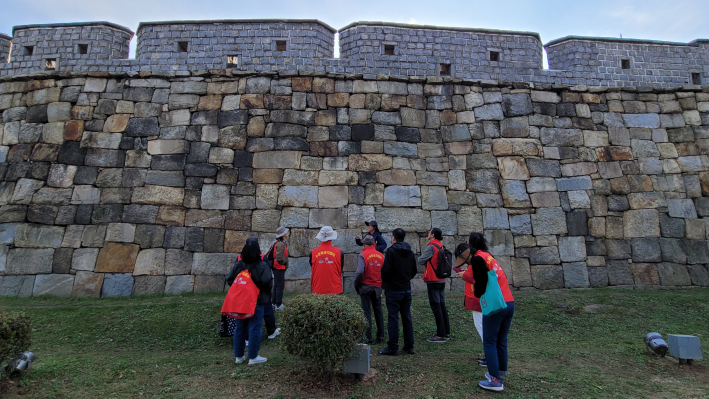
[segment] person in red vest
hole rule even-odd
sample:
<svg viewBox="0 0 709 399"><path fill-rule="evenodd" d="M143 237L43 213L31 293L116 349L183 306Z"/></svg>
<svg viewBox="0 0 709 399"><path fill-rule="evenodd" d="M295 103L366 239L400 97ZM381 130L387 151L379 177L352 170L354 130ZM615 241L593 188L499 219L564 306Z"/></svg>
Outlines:
<svg viewBox="0 0 709 399"><path fill-rule="evenodd" d="M264 316L264 308L271 305L270 297L272 288L272 275L269 265L263 260L257 238L247 240L240 254L241 258L227 277L228 281L233 273L237 280L242 272L244 272L258 291L255 309L251 317L237 320L236 327L233 338L235 362L238 364L242 363L247 359L244 355L246 338L248 337L248 356L250 365L264 363L267 359L258 355L262 336L262 324ZM236 280L232 278L232 283Z"/></svg>
<svg viewBox="0 0 709 399"><path fill-rule="evenodd" d="M344 262L344 255L340 249L333 246L331 242L337 238L337 233L329 226L323 226L315 238L322 242L320 246L312 250L309 256L309 260L311 267L311 282L312 292L316 294L339 294L343 293L342 275L342 270Z"/></svg>
<svg viewBox="0 0 709 399"><path fill-rule="evenodd" d="M366 235L362 241L364 248L358 257L358 267L355 276L355 286L361 298L361 304L364 314L368 321L369 325L366 334L368 344L383 342L384 338L383 314L381 306L381 297L382 293L381 284L381 270L384 260L382 253L377 250L375 246L375 239L370 235ZM377 328L377 336L376 341L372 341L372 322L370 304L373 309Z"/></svg>
<svg viewBox="0 0 709 399"><path fill-rule="evenodd" d="M471 233L468 242L470 246L472 256L466 261L470 266L467 271L456 273L465 281L473 284L473 291L474 297L479 298L486 292L488 281L488 272L494 270L496 274L498 283L507 306L505 309L491 315L483 315L483 342L488 372L485 380L478 383L480 387L487 390L500 391L504 390L503 377L507 375L508 359L507 338L514 312L514 300L508 284L507 278L501 266L489 253L485 238L481 233Z"/></svg>
<svg viewBox="0 0 709 399"><path fill-rule="evenodd" d="M418 259L417 264L425 267L423 276L423 280L426 284L428 293L429 304L432 310L437 327L436 334L432 337L427 339L428 342L435 343L444 343L450 339L450 325L448 312L445 303L445 297L446 279L437 277L435 271L438 267L439 251L443 248L442 239L442 231L438 228L432 228L428 235L429 242L425 250Z"/></svg>
<svg viewBox="0 0 709 399"><path fill-rule="evenodd" d="M269 251L268 258L273 260L274 290L272 300L273 307L276 311L280 311L284 308L282 303L285 281L285 274L288 267L288 249L287 244L285 241L289 236L289 229L282 226L276 230L276 240Z"/></svg>
<svg viewBox="0 0 709 399"><path fill-rule="evenodd" d="M483 340L483 327L482 322L483 316L479 298L475 297L473 288L474 280L471 282L465 281L464 298L464 306L466 310L472 311L474 324L482 342ZM467 261L471 260L470 251L470 246L466 243L461 243L456 248L455 253L456 261L454 265L454 272L459 273L466 270L461 268L467 265ZM486 367L486 361L484 357L477 359L480 366ZM472 280L472 270L469 276Z"/></svg>

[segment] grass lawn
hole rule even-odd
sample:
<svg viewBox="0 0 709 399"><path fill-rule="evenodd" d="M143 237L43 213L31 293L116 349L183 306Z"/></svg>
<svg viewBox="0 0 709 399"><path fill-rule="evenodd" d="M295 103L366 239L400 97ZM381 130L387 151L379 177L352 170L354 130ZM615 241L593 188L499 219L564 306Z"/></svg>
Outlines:
<svg viewBox="0 0 709 399"><path fill-rule="evenodd" d="M696 361L694 366L679 366L676 359L646 355L642 337L649 332L698 335L703 341L706 357L709 344L709 289L630 291L626 290L598 289L590 290L549 292L516 292L516 312L510 334L510 373L503 393L485 392L476 386L486 371L474 361L483 351L470 312L464 310L462 293L448 295L452 340L442 345L424 342L436 329L425 293L415 294L413 313L417 354L394 357L372 356L373 378L358 384L342 376L327 384L313 380L306 361L281 352L276 340L265 339L261 352L269 361L259 366L234 365L231 340L216 335L222 294L101 299L45 298L14 299L0 298L0 310L25 311L33 320L33 352L39 357L30 372L2 384L3 397L54 398L220 398L249 397L292 398L328 397L341 398L473 398L482 397L546 398L709 398L709 368L706 361ZM612 305L592 315L582 307L593 304Z"/></svg>

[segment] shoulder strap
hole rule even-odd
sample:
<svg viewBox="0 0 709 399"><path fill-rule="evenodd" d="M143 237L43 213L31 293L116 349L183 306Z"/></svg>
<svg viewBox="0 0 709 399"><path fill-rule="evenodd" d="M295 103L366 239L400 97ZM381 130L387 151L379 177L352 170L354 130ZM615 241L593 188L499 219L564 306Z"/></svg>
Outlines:
<svg viewBox="0 0 709 399"><path fill-rule="evenodd" d="M431 243L431 245L435 247L440 251L442 248L436 244L435 243ZM432 268L433 268L432 260L434 255L432 255L430 259L426 262L428 262L430 263Z"/></svg>

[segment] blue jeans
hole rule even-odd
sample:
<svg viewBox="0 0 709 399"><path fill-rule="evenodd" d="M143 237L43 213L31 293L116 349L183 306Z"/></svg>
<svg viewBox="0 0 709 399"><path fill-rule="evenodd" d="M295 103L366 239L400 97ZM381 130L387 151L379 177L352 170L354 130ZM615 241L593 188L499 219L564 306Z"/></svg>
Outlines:
<svg viewBox="0 0 709 399"><path fill-rule="evenodd" d="M372 308L374 313L377 330L377 338L383 339L383 314L381 306L381 289L379 288L369 287L364 293L360 294L361 304L365 317L368 321L368 328L366 331L366 336L368 340L372 341Z"/></svg>
<svg viewBox="0 0 709 399"><path fill-rule="evenodd" d="M411 308L412 296L411 292L397 292L385 291L386 304L388 312L388 347L394 351L398 351L399 331L399 314L401 314L404 337L404 349L412 349L414 345L413 323L410 310Z"/></svg>
<svg viewBox="0 0 709 399"><path fill-rule="evenodd" d="M247 336L249 341L248 354L248 359L255 359L258 355L262 334L262 326L264 315L264 305L257 305L255 309L253 317L246 319L238 319L236 325L236 330L233 337L234 355L236 357L244 357L245 343Z"/></svg>
<svg viewBox="0 0 709 399"><path fill-rule="evenodd" d="M507 371L508 363L507 336L514 313L514 301L507 302L507 307L501 311L492 315L488 316L483 315L483 341L485 357L489 374L493 377L500 379L500 370Z"/></svg>

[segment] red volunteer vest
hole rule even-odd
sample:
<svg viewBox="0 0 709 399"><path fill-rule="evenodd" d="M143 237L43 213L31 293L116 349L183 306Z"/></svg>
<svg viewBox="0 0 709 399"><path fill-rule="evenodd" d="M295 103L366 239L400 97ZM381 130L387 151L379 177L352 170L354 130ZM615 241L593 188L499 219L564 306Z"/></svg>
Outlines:
<svg viewBox="0 0 709 399"><path fill-rule="evenodd" d="M482 311L480 303L480 299L474 296L474 288L473 283L465 282L465 289L464 289L466 309L479 312L483 312ZM468 267L466 271L466 277L468 277L474 281L473 276L472 267Z"/></svg>
<svg viewBox="0 0 709 399"><path fill-rule="evenodd" d="M237 258L237 261L241 261L242 258L240 253ZM261 259L265 261L266 260L265 255L261 254Z"/></svg>
<svg viewBox="0 0 709 399"><path fill-rule="evenodd" d="M376 250L374 246L368 246L361 252L364 259L364 271L362 280L362 284L378 287L381 287L381 270L384 260L383 255Z"/></svg>
<svg viewBox="0 0 709 399"><path fill-rule="evenodd" d="M273 262L273 268L275 269L282 270L286 269L286 266L279 263L276 259L276 250L275 246L281 241L277 241L274 245ZM288 248L284 241L282 242L285 247L284 252L284 258L287 258L288 254Z"/></svg>
<svg viewBox="0 0 709 399"><path fill-rule="evenodd" d="M433 246L434 252L432 258L428 261L427 261L423 276L423 281L432 282L442 282L446 279L441 279L436 276L435 271L438 266L438 259L439 249ZM438 240L434 239L426 245L431 246L435 244L441 247L444 245Z"/></svg>
<svg viewBox="0 0 709 399"><path fill-rule="evenodd" d="M224 301L221 313L233 318L241 319L245 319L253 317L259 293L259 290L254 283L248 270L243 270L237 276L230 288Z"/></svg>
<svg viewBox="0 0 709 399"><path fill-rule="evenodd" d="M486 263L489 270L495 270L497 275L498 282L505 302L509 302L514 301L514 299L509 288L509 284L503 269L495 259L488 253L482 251L478 251L474 256L479 256L484 259Z"/></svg>
<svg viewBox="0 0 709 399"><path fill-rule="evenodd" d="M332 246L331 242L324 242L319 246L311 251L312 266L311 277L311 282L312 292L316 294L339 294L343 292L342 280L341 249Z"/></svg>

